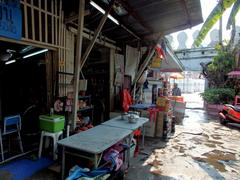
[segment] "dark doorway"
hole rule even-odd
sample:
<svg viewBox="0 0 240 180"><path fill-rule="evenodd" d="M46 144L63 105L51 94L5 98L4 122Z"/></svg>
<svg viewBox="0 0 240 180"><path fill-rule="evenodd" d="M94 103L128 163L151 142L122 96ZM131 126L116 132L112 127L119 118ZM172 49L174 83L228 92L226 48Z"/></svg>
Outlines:
<svg viewBox="0 0 240 180"><path fill-rule="evenodd" d="M24 112L30 105L37 104L43 107L47 103L46 86L46 72L45 55L38 55L30 58L20 60L15 63L4 66L1 71L2 81L0 86L2 95L2 115L5 116L16 114L20 114Z"/></svg>

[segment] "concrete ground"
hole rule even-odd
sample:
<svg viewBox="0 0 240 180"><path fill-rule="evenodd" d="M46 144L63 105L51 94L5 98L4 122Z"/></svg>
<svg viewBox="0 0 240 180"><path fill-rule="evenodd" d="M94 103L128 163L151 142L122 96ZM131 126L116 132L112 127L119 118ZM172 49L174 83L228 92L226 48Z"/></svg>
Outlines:
<svg viewBox="0 0 240 180"><path fill-rule="evenodd" d="M160 180L158 179L167 180L208 180L212 179L221 180L227 179L235 180L240 179L240 130L227 127L221 125L216 117L209 117L203 112L201 99L196 92L195 94L186 95L185 99L187 102L187 107L190 109L186 109L185 117L179 125L176 125L176 133L166 142L160 141L160 139L150 138L147 139L145 147L141 154L137 158L133 158L131 166L126 175L126 180Z"/></svg>
<svg viewBox="0 0 240 180"><path fill-rule="evenodd" d="M176 131L168 141L163 141L159 138L146 138L145 147L137 157L131 159L131 163L125 178L127 180L196 180L206 180L210 179L219 180L236 180L240 179L240 130L220 125L216 117L210 117L203 111L203 104L197 92L193 94L184 95L188 109L186 109L185 118L176 127ZM59 179L59 175L48 169L45 169L28 178L32 180L50 180ZM0 173L0 179L10 180L12 175L2 171L3 174Z"/></svg>

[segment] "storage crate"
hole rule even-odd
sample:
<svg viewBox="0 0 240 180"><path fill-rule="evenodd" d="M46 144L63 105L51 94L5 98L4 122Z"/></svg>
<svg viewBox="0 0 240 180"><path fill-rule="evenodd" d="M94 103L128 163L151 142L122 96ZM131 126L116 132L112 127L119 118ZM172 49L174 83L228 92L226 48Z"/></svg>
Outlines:
<svg viewBox="0 0 240 180"><path fill-rule="evenodd" d="M40 115L39 117L40 129L45 131L52 132L58 132L64 129L65 118L64 116L56 115Z"/></svg>

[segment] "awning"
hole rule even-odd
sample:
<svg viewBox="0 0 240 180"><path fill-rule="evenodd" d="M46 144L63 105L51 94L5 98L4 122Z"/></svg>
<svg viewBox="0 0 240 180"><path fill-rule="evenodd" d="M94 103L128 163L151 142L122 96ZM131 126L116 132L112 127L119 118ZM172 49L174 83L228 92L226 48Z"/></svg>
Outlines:
<svg viewBox="0 0 240 180"><path fill-rule="evenodd" d="M170 47L171 46L166 45L166 57L163 61L162 59L161 65L159 69L162 72L182 72L184 69L182 64L178 58Z"/></svg>
<svg viewBox="0 0 240 180"><path fill-rule="evenodd" d="M183 0L133 0L129 1L123 0L117 0L111 12L111 16L115 18L119 23L119 25L108 19L103 28L101 34L117 42L122 43L133 44L136 46L137 35L142 40L147 41L156 40L159 35L163 36L168 34L188 28L190 28L203 22L201 9L200 0L193 0L189 1ZM93 31L95 30L98 25L102 15L98 10L90 5L90 3L86 3L86 15L84 20L85 22L85 27ZM77 11L76 10L78 1L74 0L70 1L64 0L64 4L63 7L66 15L66 19L70 19L67 17L72 15L74 9L77 15ZM98 4L101 8L105 10L107 9L109 0L91 0ZM67 23L72 25L77 24L77 18L73 18Z"/></svg>

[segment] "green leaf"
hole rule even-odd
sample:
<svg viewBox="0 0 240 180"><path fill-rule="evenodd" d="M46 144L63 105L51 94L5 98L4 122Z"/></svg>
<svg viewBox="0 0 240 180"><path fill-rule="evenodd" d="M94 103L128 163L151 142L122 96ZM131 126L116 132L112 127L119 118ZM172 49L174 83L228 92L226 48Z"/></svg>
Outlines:
<svg viewBox="0 0 240 180"><path fill-rule="evenodd" d="M219 2L212 11L204 23L198 35L193 44L196 46L199 46L202 42L206 36L207 34L214 25L220 18L227 8L232 7L230 6L238 0L223 0L223 3Z"/></svg>
<svg viewBox="0 0 240 180"><path fill-rule="evenodd" d="M202 93L200 94L201 96L206 102L214 104L225 104L230 103L234 100L234 96L235 92L234 89L228 88L211 88L206 90Z"/></svg>
<svg viewBox="0 0 240 180"><path fill-rule="evenodd" d="M231 11L230 15L228 19L227 25L227 29L230 29L230 27L233 23L235 19L235 17L238 12L240 8L240 0L237 0L237 2L235 2Z"/></svg>

